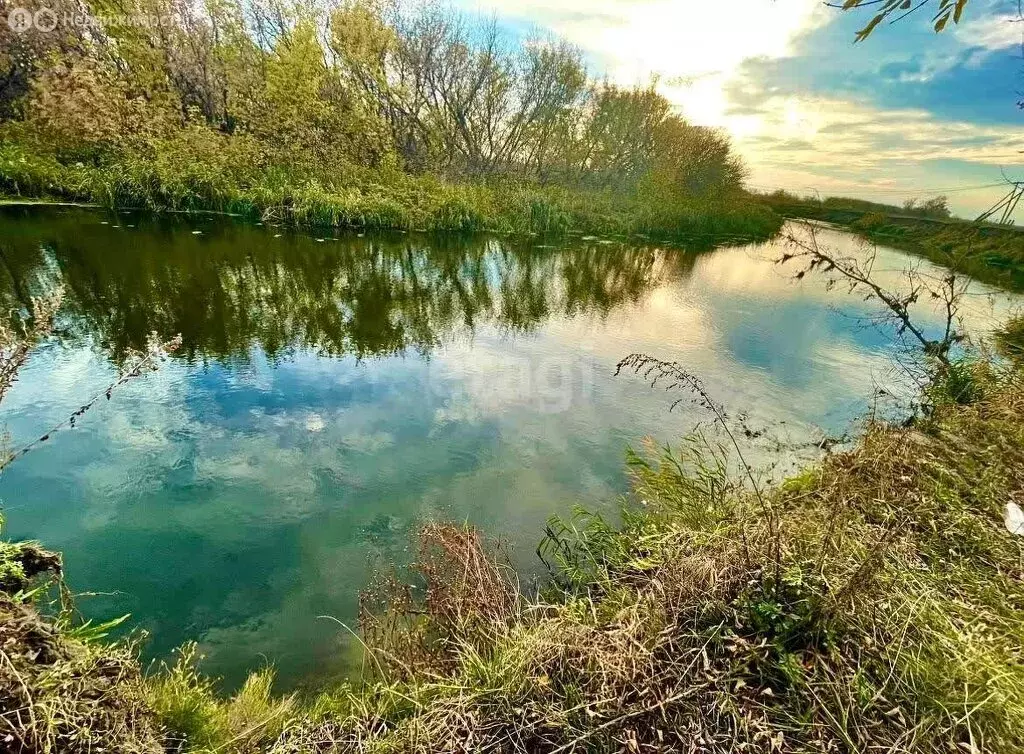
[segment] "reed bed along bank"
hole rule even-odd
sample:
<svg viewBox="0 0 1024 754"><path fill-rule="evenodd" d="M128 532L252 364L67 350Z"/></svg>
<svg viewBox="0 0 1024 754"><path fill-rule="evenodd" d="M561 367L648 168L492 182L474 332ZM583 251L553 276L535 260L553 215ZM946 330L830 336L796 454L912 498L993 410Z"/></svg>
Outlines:
<svg viewBox="0 0 1024 754"><path fill-rule="evenodd" d="M114 209L127 208L161 211L214 211L261 221L302 226L375 230L382 229L558 235L582 233L606 236L645 236L661 241L715 240L760 241L777 234L782 221L769 207L740 195L714 200L682 200L668 204L608 192L541 185L535 182L508 179L458 183L429 175L418 176L398 171L349 169L344 176L243 163L244 156L213 153L190 157L171 150L160 159L127 159L112 165L61 164L56 158L11 144L0 146L0 196L91 202Z"/></svg>

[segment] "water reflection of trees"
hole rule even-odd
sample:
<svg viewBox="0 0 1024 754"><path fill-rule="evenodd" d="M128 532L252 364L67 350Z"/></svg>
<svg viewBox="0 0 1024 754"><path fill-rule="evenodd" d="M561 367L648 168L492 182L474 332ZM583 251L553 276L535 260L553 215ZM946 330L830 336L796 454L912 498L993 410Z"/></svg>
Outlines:
<svg viewBox="0 0 1024 754"><path fill-rule="evenodd" d="M530 332L550 316L603 313L636 301L655 286L690 273L695 255L636 246L606 246L577 242L558 249L539 249L533 243L481 238L425 238L406 236L325 240L294 236L275 238L264 229L228 224L196 236L180 223L152 220L135 230L100 225L96 217L72 213L0 215L0 302L9 308L22 305L34 289L58 279L66 286L66 334L70 337L93 336L115 353L144 344L148 333L183 333L185 356L221 359L243 357L258 345L273 358L304 347L332 355L353 354L359 357L395 354L412 348L426 353L443 341L487 324L509 331Z"/></svg>

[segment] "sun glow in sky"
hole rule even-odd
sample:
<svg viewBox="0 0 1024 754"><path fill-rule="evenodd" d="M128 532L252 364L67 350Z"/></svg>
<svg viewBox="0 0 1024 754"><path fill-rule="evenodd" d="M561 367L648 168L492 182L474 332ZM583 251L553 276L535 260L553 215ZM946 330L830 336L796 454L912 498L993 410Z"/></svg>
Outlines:
<svg viewBox="0 0 1024 754"><path fill-rule="evenodd" d="M750 184L757 189L783 188L803 194L849 194L900 204L904 198L947 193L956 212L966 216L976 215L999 200L1003 176L1024 180L1024 113L1016 106L1024 86L1021 59L1023 23L1016 23L1016 0L972 0L961 26L940 36L933 33L924 14L881 29L865 43L853 45L854 35L866 18L842 13L817 0L535 0L461 0L466 11L492 15L520 34L555 34L581 48L593 72L626 85L658 79L661 90L691 122L727 129L750 168Z"/></svg>

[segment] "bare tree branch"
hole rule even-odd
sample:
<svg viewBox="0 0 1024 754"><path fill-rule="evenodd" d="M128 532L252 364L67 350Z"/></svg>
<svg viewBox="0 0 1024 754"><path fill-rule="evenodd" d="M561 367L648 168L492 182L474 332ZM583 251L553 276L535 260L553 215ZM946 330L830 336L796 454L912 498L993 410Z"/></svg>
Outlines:
<svg viewBox="0 0 1024 754"><path fill-rule="evenodd" d="M843 281L850 292L863 291L867 299L879 301L885 308L885 318L895 323L900 336L909 335L920 347L927 356L936 359L944 369L950 366L950 353L953 347L965 339L959 325L959 304L969 287L969 279L961 277L954 271L938 280L913 268L904 271L905 290L899 292L886 289L874 277L875 252L871 251L864 261L840 255L819 244L817 229L812 223L798 225L802 232L790 232L785 235L789 250L776 260L781 266L795 262L802 265L794 277L801 279L811 272L818 272L827 276L829 289ZM943 335L937 340L930 338L911 313L911 308L922 299L941 302L944 314Z"/></svg>

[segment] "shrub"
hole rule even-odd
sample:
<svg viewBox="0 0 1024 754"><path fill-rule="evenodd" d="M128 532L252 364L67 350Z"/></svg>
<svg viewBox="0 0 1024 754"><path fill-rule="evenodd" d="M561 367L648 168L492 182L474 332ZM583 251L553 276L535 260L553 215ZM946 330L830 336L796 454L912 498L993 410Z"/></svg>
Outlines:
<svg viewBox="0 0 1024 754"><path fill-rule="evenodd" d="M953 361L937 373L926 391L927 397L935 404L952 403L964 406L980 402L985 396L985 388L990 383L989 367L986 362L968 358Z"/></svg>
<svg viewBox="0 0 1024 754"><path fill-rule="evenodd" d="M885 214L874 212L870 212L863 215L852 223L851 227L858 232L869 233L879 230L888 224L889 220Z"/></svg>

